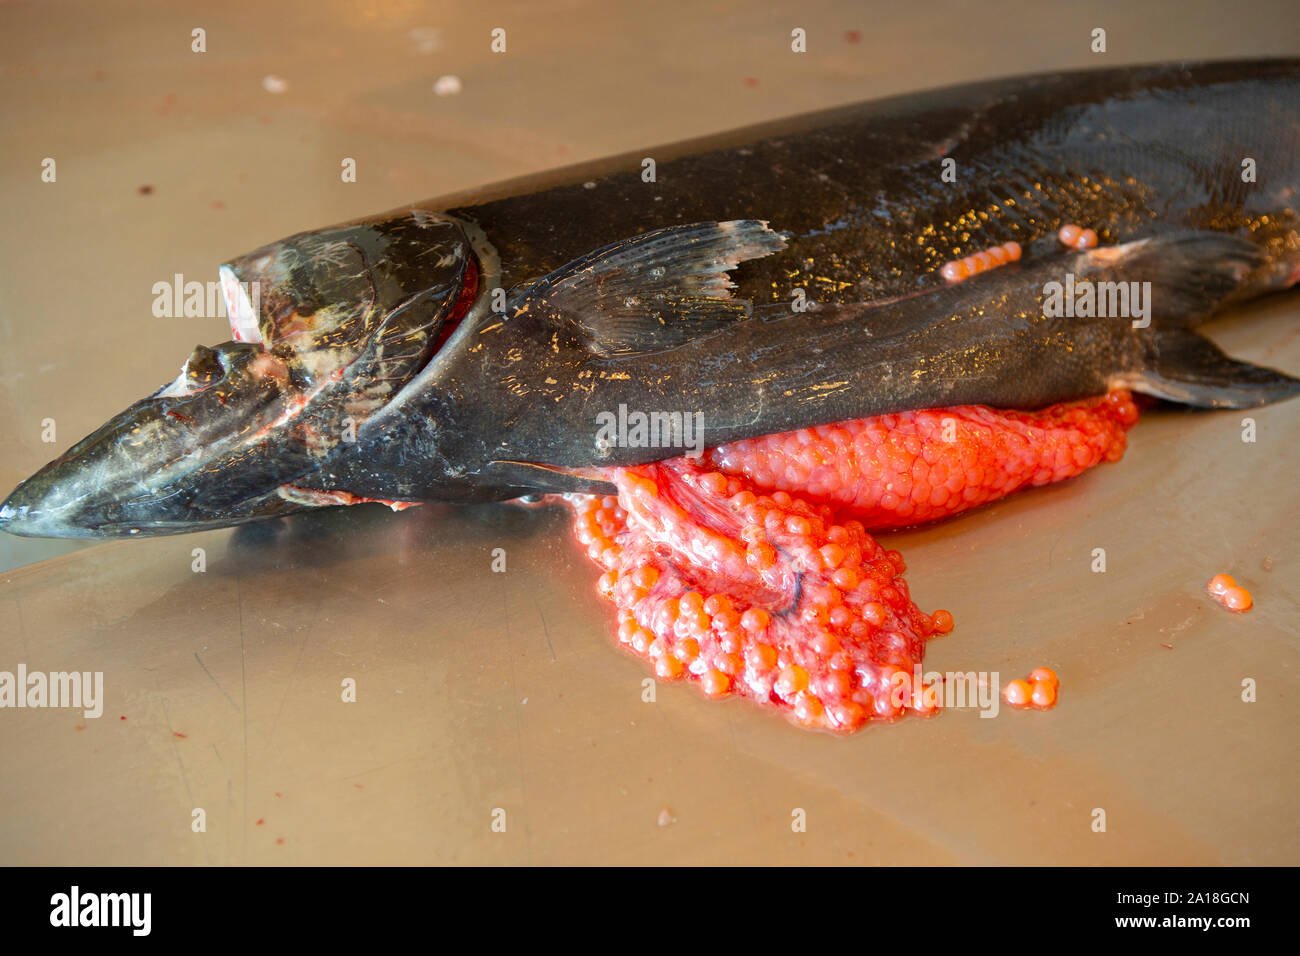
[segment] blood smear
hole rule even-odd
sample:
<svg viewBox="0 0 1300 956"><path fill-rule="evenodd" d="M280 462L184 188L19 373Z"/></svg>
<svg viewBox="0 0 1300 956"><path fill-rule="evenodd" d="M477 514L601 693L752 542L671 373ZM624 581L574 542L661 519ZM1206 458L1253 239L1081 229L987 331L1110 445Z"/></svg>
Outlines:
<svg viewBox="0 0 1300 956"><path fill-rule="evenodd" d="M926 641L953 628L949 612L923 613L910 598L902 555L885 549L867 533L946 517L1030 486L1062 480L1124 453L1126 431L1139 417L1129 392L1118 390L1106 396L1028 413L967 406L891 415L775 435L710 449L700 462L685 458L608 471L618 496L566 496L575 513L575 534L601 569L600 590L618 609L620 642L651 663L659 679L692 679L709 697L742 696L783 712L802 726L849 733L869 722L936 710L934 694L898 695L893 675L911 672L922 661Z"/></svg>

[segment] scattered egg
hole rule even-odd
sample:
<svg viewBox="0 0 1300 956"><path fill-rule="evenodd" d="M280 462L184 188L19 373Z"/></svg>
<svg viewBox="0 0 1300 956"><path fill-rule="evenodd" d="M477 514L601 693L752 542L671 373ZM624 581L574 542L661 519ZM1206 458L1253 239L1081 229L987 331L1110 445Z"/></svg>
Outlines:
<svg viewBox="0 0 1300 956"><path fill-rule="evenodd" d="M941 267L940 272L944 279L951 283L958 282L1010 262L1018 261L1023 253L1021 247L1017 242L1011 241L988 249L962 259L948 262Z"/></svg>
<svg viewBox="0 0 1300 956"><path fill-rule="evenodd" d="M1056 704L1059 685L1059 678L1052 669L1045 667L1036 668L1028 675L1028 679L1016 679L1008 682L1003 689L1003 699L1010 706L1017 709L1035 709L1044 710L1052 708Z"/></svg>
<svg viewBox="0 0 1300 956"><path fill-rule="evenodd" d="M1253 605L1253 599L1249 591L1238 585L1234 578L1224 573L1220 573L1211 578L1207 585L1207 590L1218 602L1229 610L1241 612L1249 610Z"/></svg>
<svg viewBox="0 0 1300 956"><path fill-rule="evenodd" d="M1067 224L1058 231L1058 239L1063 245L1081 251L1093 248L1098 244L1098 235L1093 229L1086 229L1074 224Z"/></svg>

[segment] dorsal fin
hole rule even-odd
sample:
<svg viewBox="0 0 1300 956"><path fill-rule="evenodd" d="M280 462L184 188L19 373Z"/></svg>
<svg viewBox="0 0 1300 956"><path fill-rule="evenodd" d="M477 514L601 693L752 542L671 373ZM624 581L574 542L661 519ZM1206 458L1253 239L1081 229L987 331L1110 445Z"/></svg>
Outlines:
<svg viewBox="0 0 1300 956"><path fill-rule="evenodd" d="M570 323L582 336L593 353L604 356L662 351L750 316L751 302L729 295L734 286L726 273L743 261L765 256L785 248L785 238L757 219L675 225L609 244L554 271L530 287L517 302L513 314L542 313Z"/></svg>

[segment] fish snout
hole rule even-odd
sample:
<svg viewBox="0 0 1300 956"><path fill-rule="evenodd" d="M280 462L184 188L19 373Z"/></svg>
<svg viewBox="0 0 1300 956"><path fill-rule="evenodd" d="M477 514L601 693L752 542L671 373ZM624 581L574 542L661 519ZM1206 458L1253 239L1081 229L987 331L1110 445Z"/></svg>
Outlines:
<svg viewBox="0 0 1300 956"><path fill-rule="evenodd" d="M78 508L74 502L40 479L42 472L19 484L0 506L0 530L19 536L72 538L102 536L92 525L82 524L78 520L93 517L85 507Z"/></svg>
<svg viewBox="0 0 1300 956"><path fill-rule="evenodd" d="M215 488L207 488L202 471L154 484L134 470L120 472L100 462L64 458L51 463L21 484L0 505L0 530L17 536L63 538L110 538L147 537L207 530L300 511L302 506L280 496L275 488L251 487L241 491L241 476L217 473Z"/></svg>
<svg viewBox="0 0 1300 956"><path fill-rule="evenodd" d="M22 513L20 509L21 505L11 500L17 494L17 490L14 495L12 495L0 505L0 530L9 530L11 525L13 525L15 520L21 517ZM21 533L21 522L12 533Z"/></svg>

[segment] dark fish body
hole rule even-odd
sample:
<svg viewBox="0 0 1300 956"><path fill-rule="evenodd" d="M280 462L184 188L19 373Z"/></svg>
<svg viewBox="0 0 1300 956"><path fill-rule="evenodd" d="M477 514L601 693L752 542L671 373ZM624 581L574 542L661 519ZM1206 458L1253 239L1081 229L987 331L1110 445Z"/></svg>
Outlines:
<svg viewBox="0 0 1300 956"><path fill-rule="evenodd" d="M1293 284L1300 260L1295 194L1300 187L1300 60L1132 68L1000 81L849 107L578 167L283 240L229 263L222 279L260 284L260 304L236 298L231 314L261 350L227 349L218 363L197 350L179 380L127 410L19 487L0 511L0 523L13 533L98 536L171 532L236 523L345 499L492 501L540 491L608 489L594 469L683 455L684 445L610 441L604 431L611 415L658 414L696 423L691 440L706 445L875 414L964 403L1031 408L1125 386L1197 406L1245 407L1290 397L1300 381L1229 359L1192 329L1219 307ZM1052 289L1079 281L1147 289L1148 317L1060 313ZM1024 258L953 286L939 276L943 264L1014 239ZM1102 247L1081 253L1059 245L1056 232L1071 223L1096 230Z"/></svg>
<svg viewBox="0 0 1300 956"><path fill-rule="evenodd" d="M732 273L736 297L754 303L753 317L669 347L656 342L653 326L634 354L595 355L564 320L536 323L510 315L466 329L366 432L363 442L330 462L307 483L393 498L460 497L508 497L531 490L583 488L585 483L517 463L565 467L634 463L683 453L681 448L596 448L598 415L620 408L701 415L707 445L850 418L959 403L1028 408L1093 395L1121 383L1197 404L1253 404L1294 394L1296 383L1232 363L1217 372L1256 385L1249 395L1220 388L1191 395L1140 377L1155 362L1156 337L1118 318L1051 322L1043 317L1043 286L1068 275L1153 282L1154 326L1171 334L1166 355L1189 341L1181 329L1225 302L1288 285L1300 256L1295 199L1300 183L1300 60L1119 70L989 83L858 106L663 150L653 183L643 182L640 154L560 174L561 182L474 205L453 205L448 212L479 230L501 263L483 282L512 289L514 309L533 282L602 245L676 223L763 219L785 237L785 248L742 262ZM938 275L942 264L1010 240L1026 246L1025 261L951 287ZM1106 253L1066 254L1054 236L1068 222L1093 227L1106 245L1145 239L1155 244L1121 263L1107 263ZM792 290L801 288L816 306L800 314L791 310ZM941 179L941 160L955 161L956 183ZM1200 348L1192 360L1218 365L1222 356ZM1243 182L1243 160L1253 160L1260 180Z"/></svg>

